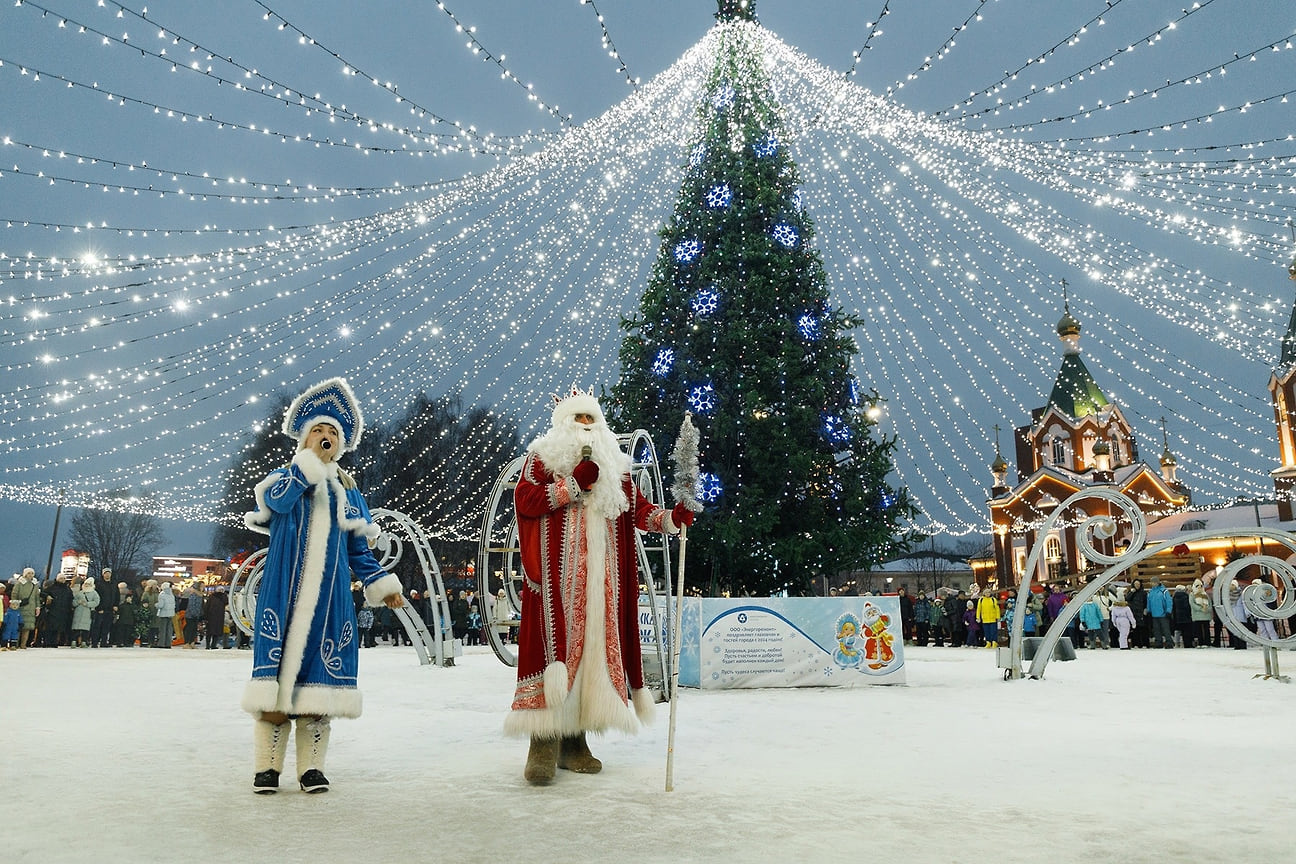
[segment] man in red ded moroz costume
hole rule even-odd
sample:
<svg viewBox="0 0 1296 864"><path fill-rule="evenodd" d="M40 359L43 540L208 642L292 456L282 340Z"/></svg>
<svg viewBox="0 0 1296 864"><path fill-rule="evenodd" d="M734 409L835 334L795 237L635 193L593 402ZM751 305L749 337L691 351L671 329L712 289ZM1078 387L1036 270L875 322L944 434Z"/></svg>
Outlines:
<svg viewBox="0 0 1296 864"><path fill-rule="evenodd" d="M630 458L622 453L594 395L576 390L553 408L552 428L529 446L515 493L524 581L521 597L517 687L504 732L531 738L524 776L531 784L549 784L559 767L579 773L598 773L603 765L589 751L584 734L615 728L633 734L652 717L653 699L644 687L638 629L639 573L635 529L674 534L694 517L682 504L669 511L651 504L630 480Z"/></svg>

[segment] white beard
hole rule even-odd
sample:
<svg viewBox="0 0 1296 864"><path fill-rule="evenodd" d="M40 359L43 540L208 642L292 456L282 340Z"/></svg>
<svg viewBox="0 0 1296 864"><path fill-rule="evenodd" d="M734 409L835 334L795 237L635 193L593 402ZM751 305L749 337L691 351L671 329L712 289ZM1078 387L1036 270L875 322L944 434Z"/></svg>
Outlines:
<svg viewBox="0 0 1296 864"><path fill-rule="evenodd" d="M590 447L590 458L600 467L599 477L589 492L583 493L583 501L587 508L606 518L613 518L629 509L629 503L621 484L621 477L630 472L630 459L620 450L615 437L602 420L587 428L571 419L564 419L535 441L529 448L555 476L570 476L577 463L582 460L582 446Z"/></svg>

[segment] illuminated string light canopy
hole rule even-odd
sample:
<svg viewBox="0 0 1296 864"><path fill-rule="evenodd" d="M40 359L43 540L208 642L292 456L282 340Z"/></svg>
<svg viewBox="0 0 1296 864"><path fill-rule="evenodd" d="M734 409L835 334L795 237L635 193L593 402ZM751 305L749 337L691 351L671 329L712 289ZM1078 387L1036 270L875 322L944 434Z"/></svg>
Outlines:
<svg viewBox="0 0 1296 864"><path fill-rule="evenodd" d="M548 395L578 382L612 383L621 316L635 310L684 175L707 155L685 149L717 44L712 31L660 73L593 119L577 123L527 83L485 31L453 34L463 56L487 70L549 130L497 136L409 94L317 29L278 11L249 23L242 43L209 38L201 11L149 5L147 26L122 3L81 10L85 32L27 2L0 9L0 411L0 497L29 502L103 503L183 518L220 519L224 472L278 396L337 373L352 382L374 424L395 418L416 392L454 393L538 429ZM1269 494L1277 458L1266 382L1292 307L1287 219L1296 209L1296 143L1288 127L1296 80L1290 16L1282 3L1254 0L1254 20L1225 22L1228 4L1113 3L1111 9L1052 14L1005 0L951 20L889 3L885 29L858 22L857 54L828 68L762 30L763 52L785 116L785 140L750 139L751 154L789 148L806 192L790 205L811 215L836 306L861 320L854 376L886 397L880 431L898 437L897 478L922 508L921 531L984 532L994 424L1019 424L1045 399L1055 371L1060 279L1072 283L1071 304L1086 326L1086 364L1144 437L1164 414L1181 476L1201 504ZM689 304L698 327L722 305L743 303L741 285L696 291ZM433 16L446 28L470 27L461 10ZM467 517L446 536L472 537L477 526ZM686 247L679 254L702 267L706 250ZM906 31L923 49L902 53Z"/></svg>

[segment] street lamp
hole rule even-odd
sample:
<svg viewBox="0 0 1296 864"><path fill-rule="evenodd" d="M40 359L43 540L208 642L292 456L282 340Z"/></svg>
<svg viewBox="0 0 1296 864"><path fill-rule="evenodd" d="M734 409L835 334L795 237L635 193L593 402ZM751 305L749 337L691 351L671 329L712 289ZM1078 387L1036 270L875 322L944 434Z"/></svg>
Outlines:
<svg viewBox="0 0 1296 864"><path fill-rule="evenodd" d="M59 523L66 493L66 489L59 489L59 500L56 511L56 515L47 562L45 573L45 580L48 581L51 574L52 563L57 537Z"/></svg>

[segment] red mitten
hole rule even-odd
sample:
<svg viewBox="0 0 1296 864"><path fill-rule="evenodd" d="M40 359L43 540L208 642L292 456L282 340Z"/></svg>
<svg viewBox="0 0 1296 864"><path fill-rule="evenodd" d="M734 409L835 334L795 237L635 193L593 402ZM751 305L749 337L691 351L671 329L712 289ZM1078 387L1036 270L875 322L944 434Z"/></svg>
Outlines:
<svg viewBox="0 0 1296 864"><path fill-rule="evenodd" d="M671 512L671 517L674 524L678 527L691 526L694 521L695 515L683 502L675 504Z"/></svg>
<svg viewBox="0 0 1296 864"><path fill-rule="evenodd" d="M572 475L580 487L582 491L588 492L592 486L597 481L600 472L598 464L591 460L583 460L573 468Z"/></svg>

